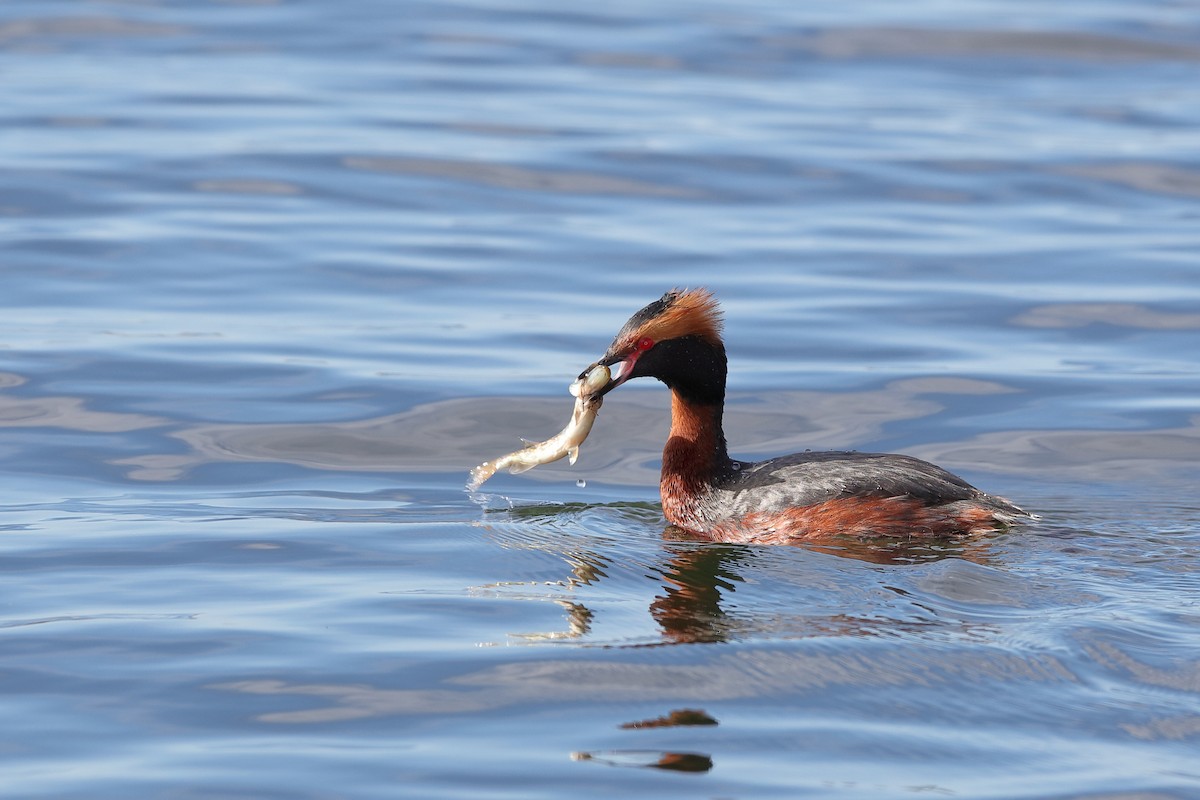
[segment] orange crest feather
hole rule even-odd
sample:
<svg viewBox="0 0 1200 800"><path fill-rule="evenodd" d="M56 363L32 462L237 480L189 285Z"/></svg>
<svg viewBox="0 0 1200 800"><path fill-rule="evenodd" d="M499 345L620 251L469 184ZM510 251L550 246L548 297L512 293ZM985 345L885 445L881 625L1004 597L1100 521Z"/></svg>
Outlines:
<svg viewBox="0 0 1200 800"><path fill-rule="evenodd" d="M648 320L635 331L630 338L634 342L643 337L647 337L656 342L691 336L696 336L716 346L721 346L722 313L717 300L708 289L699 288L671 293L676 296L659 315Z"/></svg>
<svg viewBox="0 0 1200 800"><path fill-rule="evenodd" d="M664 342L688 336L696 336L717 347L725 347L721 343L721 310L713 294L707 289L687 289L683 291L668 291L660 301L651 303L626 324L614 345L621 350L634 349L637 342L645 337L654 342ZM656 306L661 306L651 318L643 319ZM633 326L640 320L640 325Z"/></svg>

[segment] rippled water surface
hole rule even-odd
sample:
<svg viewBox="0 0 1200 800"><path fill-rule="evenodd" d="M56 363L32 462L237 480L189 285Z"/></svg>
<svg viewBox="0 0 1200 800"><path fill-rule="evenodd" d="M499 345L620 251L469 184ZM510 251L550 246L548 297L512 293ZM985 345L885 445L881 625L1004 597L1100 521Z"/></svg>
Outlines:
<svg viewBox="0 0 1200 800"><path fill-rule="evenodd" d="M11 0L0 6L0 456L4 490L0 518L0 793L13 797L793 798L797 797L1184 798L1200 797L1200 160L1200 5L1190 0L1085 2L739 3L245 2ZM565 384L600 354L626 316L670 287L703 285L723 299L731 364L728 430L732 452L744 459L820 447L899 451L934 460L1042 515L1039 525L969 541L754 548L689 543L664 530L655 477L668 414L662 387L630 385L611 395L580 458L462 490L470 466L559 429L571 408Z"/></svg>

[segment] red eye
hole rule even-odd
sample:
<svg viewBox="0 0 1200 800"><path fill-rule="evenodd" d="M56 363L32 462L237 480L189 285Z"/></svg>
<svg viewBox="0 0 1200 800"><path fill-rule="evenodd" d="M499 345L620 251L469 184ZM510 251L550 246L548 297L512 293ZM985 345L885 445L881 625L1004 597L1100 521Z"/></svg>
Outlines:
<svg viewBox="0 0 1200 800"><path fill-rule="evenodd" d="M639 351L646 351L654 346L654 341L648 337L643 337L637 342L636 347Z"/></svg>

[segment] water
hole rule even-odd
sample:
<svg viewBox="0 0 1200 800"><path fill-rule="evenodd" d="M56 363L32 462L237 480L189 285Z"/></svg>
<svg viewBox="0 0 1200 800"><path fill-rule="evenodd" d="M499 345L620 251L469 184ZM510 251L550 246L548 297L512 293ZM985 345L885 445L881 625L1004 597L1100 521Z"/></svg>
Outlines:
<svg viewBox="0 0 1200 800"><path fill-rule="evenodd" d="M1193 2L813 4L678 2L571 7L547 3L11 2L0 7L0 468L3 472L0 632L0 792L11 797L742 797L1190 798L1199 796L1200 456L1200 258L1200 6ZM711 286L727 308L731 450L742 458L829 447L901 451L933 459L1043 515L1040 525L977 541L812 548L711 546L665 537L655 487L667 418L661 387L629 385L610 397L579 461L493 479L476 498L461 490L471 465L560 428L571 406L565 385L599 354L627 315L672 286Z"/></svg>

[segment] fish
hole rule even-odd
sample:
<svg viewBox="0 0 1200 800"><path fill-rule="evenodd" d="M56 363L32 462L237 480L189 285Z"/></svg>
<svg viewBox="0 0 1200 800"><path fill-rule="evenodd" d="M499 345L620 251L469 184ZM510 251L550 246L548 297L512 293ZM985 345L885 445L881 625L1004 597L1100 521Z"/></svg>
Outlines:
<svg viewBox="0 0 1200 800"><path fill-rule="evenodd" d="M574 464L578 457L579 447L589 434L602 402L602 397L598 395L577 396L570 422L556 435L542 442L532 443L524 448L491 461L487 461L471 470L467 487L468 491L475 491L499 470L506 470L511 474L519 474L537 466L553 462L568 456L570 464Z"/></svg>
<svg viewBox="0 0 1200 800"><path fill-rule="evenodd" d="M611 381L611 372L608 366L596 364L584 375L574 381L569 387L569 393L578 398L582 396L590 395L604 387Z"/></svg>
<svg viewBox="0 0 1200 800"><path fill-rule="evenodd" d="M549 463L568 457L571 465L578 459L579 448L589 434L604 398L595 392L610 381L610 373L607 367L599 365L582 378L575 381L570 388L571 394L575 396L575 402L570 421L558 434L542 442L530 443L524 448L491 461L487 461L471 470L466 489L473 492L498 471L506 470L511 474L519 474L537 466Z"/></svg>

